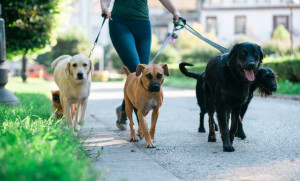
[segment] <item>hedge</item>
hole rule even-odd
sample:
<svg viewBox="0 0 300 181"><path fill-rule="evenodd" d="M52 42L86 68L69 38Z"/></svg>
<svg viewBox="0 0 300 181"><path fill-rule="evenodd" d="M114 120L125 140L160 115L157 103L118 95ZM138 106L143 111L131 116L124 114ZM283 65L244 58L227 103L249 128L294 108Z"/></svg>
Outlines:
<svg viewBox="0 0 300 181"><path fill-rule="evenodd" d="M172 65L168 65L169 72L170 76L174 77L173 76L177 77L184 76L180 71L179 68L179 64L170 64ZM205 71L206 65L206 63L199 63L201 64L196 64L193 66L186 66L186 68L187 68L189 72L200 73L204 71Z"/></svg>
<svg viewBox="0 0 300 181"><path fill-rule="evenodd" d="M268 67L273 69L276 73L278 77L276 78L281 81L285 80L289 80L289 81L294 83L296 82L300 82L300 59L297 60L288 61L280 62L273 62L265 63L264 62L263 67Z"/></svg>

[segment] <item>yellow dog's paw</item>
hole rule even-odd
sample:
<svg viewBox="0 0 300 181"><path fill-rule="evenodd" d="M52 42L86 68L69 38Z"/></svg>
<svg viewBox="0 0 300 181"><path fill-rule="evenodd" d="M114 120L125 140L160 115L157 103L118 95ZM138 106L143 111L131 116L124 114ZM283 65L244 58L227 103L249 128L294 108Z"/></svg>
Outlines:
<svg viewBox="0 0 300 181"><path fill-rule="evenodd" d="M143 133L142 129L139 128L138 131L138 135L141 139L145 137L144 133Z"/></svg>

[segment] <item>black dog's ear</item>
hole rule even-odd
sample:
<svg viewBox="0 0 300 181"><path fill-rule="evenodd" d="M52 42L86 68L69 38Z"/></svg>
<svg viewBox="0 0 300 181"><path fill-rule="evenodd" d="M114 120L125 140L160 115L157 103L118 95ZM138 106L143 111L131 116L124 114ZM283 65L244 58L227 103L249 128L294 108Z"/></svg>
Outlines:
<svg viewBox="0 0 300 181"><path fill-rule="evenodd" d="M264 54L260 46L258 44L257 46L260 56L260 62L261 64L264 57Z"/></svg>
<svg viewBox="0 0 300 181"><path fill-rule="evenodd" d="M231 61L236 57L238 52L238 48L239 44L238 43L234 45L230 51L228 57L228 62L226 62L230 64Z"/></svg>

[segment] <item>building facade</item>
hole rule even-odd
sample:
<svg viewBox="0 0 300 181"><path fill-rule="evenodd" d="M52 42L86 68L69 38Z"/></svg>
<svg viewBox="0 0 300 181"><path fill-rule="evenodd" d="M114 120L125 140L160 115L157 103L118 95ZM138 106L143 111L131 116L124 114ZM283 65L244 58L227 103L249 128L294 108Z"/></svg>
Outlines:
<svg viewBox="0 0 300 181"><path fill-rule="evenodd" d="M204 31L210 31L211 29L215 29L219 41L224 44L229 43L242 36L246 36L253 40L261 43L265 43L271 39L274 30L279 24L283 24L290 33L293 32L293 37L294 45L300 44L300 23L299 19L300 15L300 8L299 4L290 5L288 0L206 0L201 7L201 19L200 21L204 27Z"/></svg>

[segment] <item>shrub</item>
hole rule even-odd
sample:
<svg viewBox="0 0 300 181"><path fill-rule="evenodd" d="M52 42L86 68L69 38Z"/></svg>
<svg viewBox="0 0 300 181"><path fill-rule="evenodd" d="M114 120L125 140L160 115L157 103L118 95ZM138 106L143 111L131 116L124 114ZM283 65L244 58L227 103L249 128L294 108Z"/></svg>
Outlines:
<svg viewBox="0 0 300 181"><path fill-rule="evenodd" d="M290 40L290 34L287 29L286 29L284 25L280 24L281 25L278 25L275 29L273 33L272 39L277 40L286 41L284 42L289 42Z"/></svg>
<svg viewBox="0 0 300 181"><path fill-rule="evenodd" d="M287 80L294 83L296 82L300 82L300 59L296 59L298 60L291 60L280 62L274 62L264 63L263 66L266 67L272 68L276 73L278 76L278 80L282 81Z"/></svg>
<svg viewBox="0 0 300 181"><path fill-rule="evenodd" d="M265 55L270 55L274 54L282 56L287 55L289 51L289 46L290 46L288 42L286 42L279 40L278 40L273 39L268 42L268 43L264 45L262 49Z"/></svg>
<svg viewBox="0 0 300 181"><path fill-rule="evenodd" d="M88 39L84 32L81 30L77 28L70 28L65 31L60 33L57 38L57 42L56 44L52 49L52 50L43 54L38 55L37 59L36 57L36 62L43 64L48 68L50 68L53 61L53 60L62 55L74 55L79 53L83 54L88 55L91 48L92 48L92 44Z"/></svg>
<svg viewBox="0 0 300 181"><path fill-rule="evenodd" d="M185 76L180 72L179 67L179 65L177 64L171 64L173 65L168 65L169 72L170 76L175 77L180 77ZM199 63L201 64L196 64L193 66L191 66L187 67L188 71L196 73L200 73L204 71L205 71L206 65L206 63Z"/></svg>

